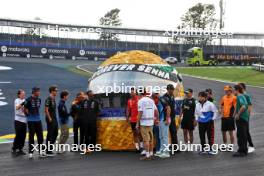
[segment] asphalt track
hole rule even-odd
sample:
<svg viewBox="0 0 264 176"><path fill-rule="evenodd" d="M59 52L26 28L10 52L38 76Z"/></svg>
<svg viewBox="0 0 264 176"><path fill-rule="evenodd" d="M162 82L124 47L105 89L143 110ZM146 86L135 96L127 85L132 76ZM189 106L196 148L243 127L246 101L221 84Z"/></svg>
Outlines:
<svg viewBox="0 0 264 176"><path fill-rule="evenodd" d="M256 175L260 176L264 175L264 127L264 123L263 119L264 111L263 105L264 97L264 90L259 88L248 88L248 92L253 96L254 111L250 122L252 137L256 148L256 152L244 158L233 158L232 153L222 152L214 156L209 156L205 155L201 156L196 153L188 152L182 152L168 159L158 159L148 162L139 161L139 155L133 152L98 152L88 156L81 156L77 153L68 153L51 158L40 159L36 156L33 160L28 160L27 156L21 157L12 157L10 154L10 144L4 144L0 145L0 175L84 175L103 176L101 175L112 176L141 175L145 176L186 175L216 176L220 175L231 176L235 175L243 176ZM48 85L55 83L59 85L60 89L66 88L74 92L85 88L87 79L76 75L59 68L40 63L8 62L0 62L0 64L14 68L9 74L0 72L0 81L10 81L14 84L0 85L4 92L5 97L8 97L9 104L12 104L12 99L17 88L21 86L27 90L34 85L36 80L43 89L47 89ZM223 93L222 89L225 83L210 81L188 77L184 77L184 86L187 88L192 88L197 92L206 88L213 88L217 101ZM5 106L3 111L1 106L1 118L0 129L2 130L7 125L9 129L12 128L12 124L6 124L13 121L9 111L13 110ZM215 125L216 143L221 143L220 120L216 120ZM195 131L195 143L199 143L197 128ZM179 139L182 140L182 132L179 130ZM96 67L92 64L91 68L86 68L92 71ZM64 83L63 78L68 80L69 83ZM23 76L30 76L24 79ZM44 98L47 94L43 93ZM73 79L76 82L72 83Z"/></svg>
<svg viewBox="0 0 264 176"><path fill-rule="evenodd" d="M29 97L30 95L32 87L37 86L41 88L41 93L42 105L44 104L45 98L49 95L48 90L49 85L58 85L59 89L62 90L66 89L70 91L71 94L69 98L71 99L75 96L78 91L87 89L87 78L73 73L62 68L68 66L63 64L62 65L61 61L54 61L53 65L52 63L44 64L40 62L44 60L41 60L38 62L27 61L26 63L24 59L15 62L16 58L14 59L6 59L4 60L0 59L0 65L10 67L14 69L8 70L0 71L0 88L2 91L2 97L7 98L3 100L9 104L5 106L0 106L0 117L1 121L0 126L0 136L9 133L13 133L13 102L16 97L16 93L18 89L24 89ZM41 109L42 117L44 116L44 112L43 108ZM1 82L11 82L7 83L1 84Z"/></svg>

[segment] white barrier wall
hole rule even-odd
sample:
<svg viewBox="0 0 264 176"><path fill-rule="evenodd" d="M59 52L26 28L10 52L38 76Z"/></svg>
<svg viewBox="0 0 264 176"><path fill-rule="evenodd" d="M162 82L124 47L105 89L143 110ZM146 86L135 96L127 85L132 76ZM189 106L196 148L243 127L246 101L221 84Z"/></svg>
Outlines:
<svg viewBox="0 0 264 176"><path fill-rule="evenodd" d="M264 65L258 64L253 64L252 66L255 70L264 72Z"/></svg>

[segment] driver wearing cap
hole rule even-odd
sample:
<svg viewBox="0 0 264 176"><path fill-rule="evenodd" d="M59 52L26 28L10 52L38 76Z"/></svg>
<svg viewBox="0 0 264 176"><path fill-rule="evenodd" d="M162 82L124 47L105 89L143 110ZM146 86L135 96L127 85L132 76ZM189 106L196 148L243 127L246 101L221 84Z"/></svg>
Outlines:
<svg viewBox="0 0 264 176"><path fill-rule="evenodd" d="M221 127L223 139L223 143L226 144L227 144L227 134L226 134L228 131L230 138L230 143L233 144L234 144L234 136L233 132L235 129L235 123L234 118L233 118L236 105L236 96L234 96L232 87L227 85L227 86L224 87L225 94L222 98L220 102L220 106L219 111L222 116L222 123Z"/></svg>

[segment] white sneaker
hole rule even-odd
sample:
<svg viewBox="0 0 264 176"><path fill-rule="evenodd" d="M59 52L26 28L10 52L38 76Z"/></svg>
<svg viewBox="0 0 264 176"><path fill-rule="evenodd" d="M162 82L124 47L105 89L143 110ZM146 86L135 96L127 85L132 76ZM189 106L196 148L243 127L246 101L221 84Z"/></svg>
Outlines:
<svg viewBox="0 0 264 176"><path fill-rule="evenodd" d="M139 150L140 148L138 143L135 143L135 146L136 150Z"/></svg>
<svg viewBox="0 0 264 176"><path fill-rule="evenodd" d="M146 151L144 149L141 153L141 155L146 155Z"/></svg>
<svg viewBox="0 0 264 176"><path fill-rule="evenodd" d="M47 157L46 153L45 152L41 152L39 155L40 158L44 158Z"/></svg>
<svg viewBox="0 0 264 176"><path fill-rule="evenodd" d="M46 154L45 155L49 157L51 157L55 156L55 153L51 152L46 152Z"/></svg>
<svg viewBox="0 0 264 176"><path fill-rule="evenodd" d="M28 155L29 159L33 159L33 153L29 153L29 157Z"/></svg>
<svg viewBox="0 0 264 176"><path fill-rule="evenodd" d="M81 152L80 151L80 155L82 155L91 154L92 152L92 151L88 149L86 150L85 150Z"/></svg>
<svg viewBox="0 0 264 176"><path fill-rule="evenodd" d="M200 150L199 155L207 154L207 152L205 151L201 151Z"/></svg>
<svg viewBox="0 0 264 176"><path fill-rule="evenodd" d="M157 157L164 158L169 158L170 156L170 154L168 153L162 153Z"/></svg>
<svg viewBox="0 0 264 176"><path fill-rule="evenodd" d="M255 149L254 147L248 147L248 153L252 153L256 150Z"/></svg>
<svg viewBox="0 0 264 176"><path fill-rule="evenodd" d="M143 148L144 147L144 143L142 142L140 142L140 148Z"/></svg>
<svg viewBox="0 0 264 176"><path fill-rule="evenodd" d="M211 151L209 151L208 154L211 155L217 155L217 152Z"/></svg>
<svg viewBox="0 0 264 176"><path fill-rule="evenodd" d="M155 156L159 156L163 153L161 151L157 151L154 155Z"/></svg>
<svg viewBox="0 0 264 176"><path fill-rule="evenodd" d="M62 154L67 152L65 151L63 151L61 150L56 153L58 154Z"/></svg>

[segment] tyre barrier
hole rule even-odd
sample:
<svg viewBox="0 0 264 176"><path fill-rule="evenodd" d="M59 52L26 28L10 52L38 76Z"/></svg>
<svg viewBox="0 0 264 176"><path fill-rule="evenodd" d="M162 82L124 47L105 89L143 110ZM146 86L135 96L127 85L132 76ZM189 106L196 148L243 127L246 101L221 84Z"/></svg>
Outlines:
<svg viewBox="0 0 264 176"><path fill-rule="evenodd" d="M253 69L254 69L258 71L264 72L264 65L258 64L254 64L252 65Z"/></svg>

